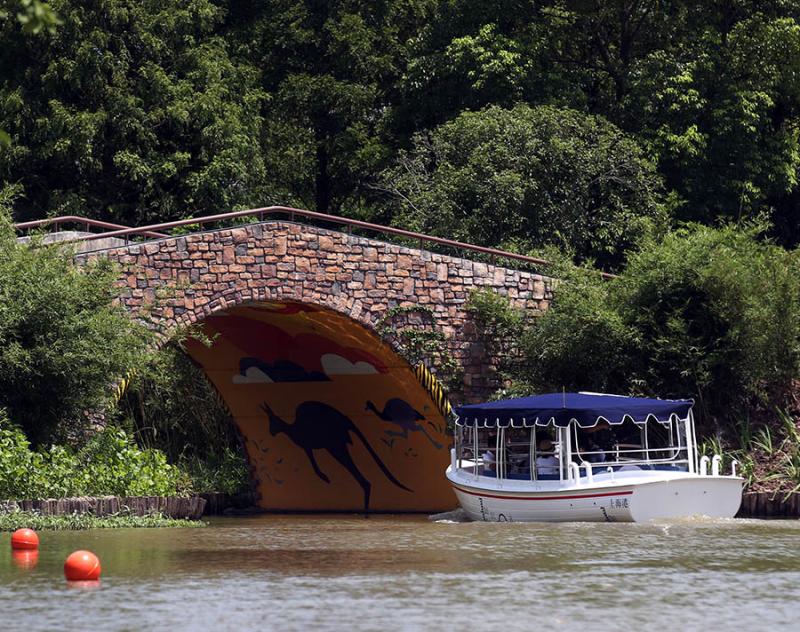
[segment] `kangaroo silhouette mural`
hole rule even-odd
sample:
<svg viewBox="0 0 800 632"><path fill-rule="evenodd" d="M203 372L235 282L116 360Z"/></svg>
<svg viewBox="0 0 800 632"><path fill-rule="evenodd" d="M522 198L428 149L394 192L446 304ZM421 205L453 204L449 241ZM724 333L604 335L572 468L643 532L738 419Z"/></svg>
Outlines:
<svg viewBox="0 0 800 632"><path fill-rule="evenodd" d="M365 410L371 411L384 421L392 423L400 427L399 431L386 430L387 436L408 438L410 432L421 432L437 450L442 448L442 444L436 442L418 421L426 421L425 417L404 400L399 398L391 398L385 404L382 410L378 409L372 401L367 401ZM391 446L391 442L386 443Z"/></svg>
<svg viewBox="0 0 800 632"><path fill-rule="evenodd" d="M347 316L316 305L275 301L246 303L215 312L202 321L201 328L212 344L189 339L186 347L225 400L244 443L258 505L275 511L438 512L458 505L444 472L449 462L444 416L409 364L372 330ZM365 410L366 399L374 403Z"/></svg>
<svg viewBox="0 0 800 632"><path fill-rule="evenodd" d="M269 418L269 430L272 437L284 432L291 441L304 450L316 475L326 483L330 483L328 476L320 469L314 454L314 450L325 450L347 470L363 490L364 498L364 512L368 513L372 484L357 467L349 453L349 446L353 444L351 433L358 437L387 479L399 488L409 492L413 491L398 481L385 465L362 433L350 419L331 406L318 401L306 401L296 407L294 423L289 424L275 414L265 401L261 406Z"/></svg>

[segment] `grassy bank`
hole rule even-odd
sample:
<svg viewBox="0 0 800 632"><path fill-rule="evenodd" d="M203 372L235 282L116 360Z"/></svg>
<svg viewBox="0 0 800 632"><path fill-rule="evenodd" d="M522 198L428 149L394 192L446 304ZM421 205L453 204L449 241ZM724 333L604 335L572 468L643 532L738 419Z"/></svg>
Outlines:
<svg viewBox="0 0 800 632"><path fill-rule="evenodd" d="M89 514L80 514L76 513L57 516L48 516L39 514L35 512L15 511L7 513L0 513L0 532L11 531L21 528L31 528L38 531L43 530L73 530L96 529L129 528L199 528L207 526L206 522L167 518L159 513L147 516L135 516L122 513L110 516L100 517Z"/></svg>

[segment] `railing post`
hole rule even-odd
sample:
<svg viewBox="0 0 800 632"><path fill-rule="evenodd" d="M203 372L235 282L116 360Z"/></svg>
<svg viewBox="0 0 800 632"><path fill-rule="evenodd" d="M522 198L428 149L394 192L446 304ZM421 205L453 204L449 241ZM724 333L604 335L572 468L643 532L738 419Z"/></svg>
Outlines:
<svg viewBox="0 0 800 632"><path fill-rule="evenodd" d="M586 475L588 484L592 485L593 481L593 473L591 463L584 461L583 466L585 470Z"/></svg>
<svg viewBox="0 0 800 632"><path fill-rule="evenodd" d="M578 464L573 462L568 463L568 471L569 477L573 479L575 486L579 486L581 481L580 480L580 472Z"/></svg>
<svg viewBox="0 0 800 632"><path fill-rule="evenodd" d="M712 476L716 477L720 475L720 469L722 458L719 454L715 454L712 459Z"/></svg>

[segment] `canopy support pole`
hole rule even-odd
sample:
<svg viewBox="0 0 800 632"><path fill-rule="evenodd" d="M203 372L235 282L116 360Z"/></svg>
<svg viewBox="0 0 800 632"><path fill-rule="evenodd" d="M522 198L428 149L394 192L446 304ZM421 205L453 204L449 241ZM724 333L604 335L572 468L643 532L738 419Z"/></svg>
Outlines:
<svg viewBox="0 0 800 632"><path fill-rule="evenodd" d="M472 426L474 448L473 449L473 464L474 462L473 470L476 481L479 475L479 464L478 466L479 456L478 425L477 421L476 419L473 428Z"/></svg>
<svg viewBox="0 0 800 632"><path fill-rule="evenodd" d="M695 447L693 441L693 419L691 411L687 417L685 427L686 437L687 455L688 467L689 473L696 473L697 470L694 456L695 454Z"/></svg>

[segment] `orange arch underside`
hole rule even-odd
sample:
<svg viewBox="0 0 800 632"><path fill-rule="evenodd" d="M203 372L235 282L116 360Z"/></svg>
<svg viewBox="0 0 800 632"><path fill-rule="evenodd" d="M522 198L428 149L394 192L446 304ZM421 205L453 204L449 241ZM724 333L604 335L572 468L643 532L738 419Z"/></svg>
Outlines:
<svg viewBox="0 0 800 632"><path fill-rule="evenodd" d="M444 474L451 444L444 419L406 361L365 328L343 315L307 304L296 303L258 302L239 306L208 317L201 326L212 342L210 347L191 340L186 350L203 368L229 406L243 439L255 478L260 506L268 510L337 511L404 511L440 511L456 507L456 500Z"/></svg>

